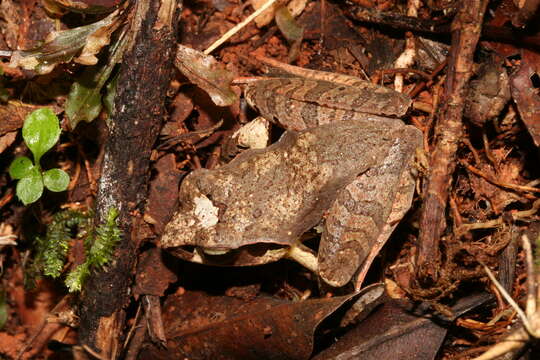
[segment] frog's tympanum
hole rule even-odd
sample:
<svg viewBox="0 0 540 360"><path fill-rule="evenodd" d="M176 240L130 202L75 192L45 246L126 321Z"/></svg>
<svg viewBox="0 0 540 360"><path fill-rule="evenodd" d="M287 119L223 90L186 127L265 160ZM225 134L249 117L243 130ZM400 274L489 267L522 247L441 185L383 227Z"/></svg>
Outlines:
<svg viewBox="0 0 540 360"><path fill-rule="evenodd" d="M246 100L267 119L288 129L279 141L266 148L244 151L228 164L214 170L195 170L184 179L179 192L180 208L166 227L161 242L162 246L182 258L201 263L227 265L255 265L277 260L304 247L298 242L302 234L320 224L322 232L318 255L311 267L331 286L344 286L366 262L371 249L381 247L410 206L415 184L413 165L415 151L422 143L421 132L414 127L405 125L398 117L406 112L411 101L405 96L385 88L362 82L355 86L295 77L262 80L248 85L245 91Z"/></svg>

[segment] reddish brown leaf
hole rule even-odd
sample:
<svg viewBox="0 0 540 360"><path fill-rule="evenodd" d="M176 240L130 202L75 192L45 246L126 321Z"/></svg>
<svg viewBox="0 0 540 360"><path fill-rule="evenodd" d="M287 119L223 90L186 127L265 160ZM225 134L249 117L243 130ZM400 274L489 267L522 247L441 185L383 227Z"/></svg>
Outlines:
<svg viewBox="0 0 540 360"><path fill-rule="evenodd" d="M159 234L162 232L165 225L169 220L177 204L177 196L171 196L171 194L177 194L179 182L181 177L181 172L176 169L175 157L174 154L168 154L157 161L155 167L158 172L157 177L151 181L147 207L144 218L146 222L151 223L154 227L155 232Z"/></svg>
<svg viewBox="0 0 540 360"><path fill-rule="evenodd" d="M148 295L163 296L165 291L169 285L177 280L176 276L170 269L166 267L163 261L161 249L153 248L141 254L136 275L136 284L133 290L134 295Z"/></svg>
<svg viewBox="0 0 540 360"><path fill-rule="evenodd" d="M313 344L313 334L319 323L354 295L294 302L268 297L260 297L247 302L234 297L213 297L201 292L189 292L182 295L178 294L169 297L164 306L163 315L166 333L168 337L167 351L150 348L145 349L141 355L140 359L180 359L184 358L195 359L268 359L272 358L289 359L306 359L311 355Z"/></svg>
<svg viewBox="0 0 540 360"><path fill-rule="evenodd" d="M5 105L0 105L0 119L2 119L0 122L0 135L6 134L6 133L17 130L22 128L25 118L29 113L42 107L43 106L36 106L13 101L11 101Z"/></svg>
<svg viewBox="0 0 540 360"><path fill-rule="evenodd" d="M434 321L418 307L404 301L391 300L382 306L356 327L343 336L340 340L328 349L318 354L313 360L336 359L346 360L350 359L375 360L413 359L418 360L427 360L434 359L446 335L447 329L438 322ZM486 294L480 294L464 298L452 309L456 317L482 304L490 297Z"/></svg>

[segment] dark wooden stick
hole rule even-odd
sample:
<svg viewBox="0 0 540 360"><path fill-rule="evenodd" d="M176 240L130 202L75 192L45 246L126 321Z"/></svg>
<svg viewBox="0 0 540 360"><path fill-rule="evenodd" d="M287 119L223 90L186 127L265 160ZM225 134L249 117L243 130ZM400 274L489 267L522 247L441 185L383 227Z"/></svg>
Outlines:
<svg viewBox="0 0 540 360"><path fill-rule="evenodd" d="M444 94L439 111L439 117L435 132L435 148L431 155L431 168L424 195L424 200L420 222L419 247L417 262L417 273L418 279L425 283L437 282L440 263L439 241L446 227L446 206L453 173L456 166L456 153L460 138L463 134L462 123L462 117L466 92L466 86L472 73L473 57L481 32L483 17L489 0L475 0L473 1L463 1L456 17L452 24L452 44L448 62L448 68Z"/></svg>
<svg viewBox="0 0 540 360"><path fill-rule="evenodd" d="M86 284L82 301L79 337L81 343L104 358L111 359L117 358L121 349L125 315L124 310L129 300L128 289L132 279L137 252L141 239L137 232L147 194L147 185L150 174L150 154L162 123L165 97L171 77L176 45L175 36L178 12L176 0L136 0L130 22L130 43L123 58L114 103L115 110L110 119L108 136L96 203L96 220L102 224L112 206L119 210L119 224L122 231L122 240L115 251L115 260L106 270L94 274Z"/></svg>
<svg viewBox="0 0 540 360"><path fill-rule="evenodd" d="M400 30L432 34L445 34L450 32L450 22L448 17L440 20L431 20L408 16L404 15L365 7L348 2L343 12L350 18L362 22L372 23Z"/></svg>
<svg viewBox="0 0 540 360"><path fill-rule="evenodd" d="M410 31L427 35L445 35L450 33L451 29L448 20L445 18L438 20L425 19L371 9L354 4L348 4L344 9L344 13L350 18L357 21L381 25L392 29L396 29L406 31ZM500 27L487 25L483 27L481 34L482 40L488 40L505 43L513 44L517 46L535 50L540 50L540 36L530 36L523 30L506 27ZM463 5L468 6L465 2Z"/></svg>

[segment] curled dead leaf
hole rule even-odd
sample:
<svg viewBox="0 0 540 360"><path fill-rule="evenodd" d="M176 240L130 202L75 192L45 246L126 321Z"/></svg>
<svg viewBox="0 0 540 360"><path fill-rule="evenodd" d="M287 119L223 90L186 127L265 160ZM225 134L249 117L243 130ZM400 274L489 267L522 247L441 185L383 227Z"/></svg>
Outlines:
<svg viewBox="0 0 540 360"><path fill-rule="evenodd" d="M51 72L57 64L69 62L76 56L75 61L85 65L93 65L97 63L97 59L95 55L105 46L109 44L111 34L116 30L121 23L121 11L117 10L98 22L68 30L56 31L50 33L46 38L43 44L35 49L27 50L19 50L13 52L9 66L22 68L26 70L32 70L40 74L45 74Z"/></svg>
<svg viewBox="0 0 540 360"><path fill-rule="evenodd" d="M219 106L228 106L234 103L238 98L235 92L231 88L231 83L235 75L228 70L212 56L206 55L201 52L179 44L175 60L175 66L192 82L208 93L214 103Z"/></svg>

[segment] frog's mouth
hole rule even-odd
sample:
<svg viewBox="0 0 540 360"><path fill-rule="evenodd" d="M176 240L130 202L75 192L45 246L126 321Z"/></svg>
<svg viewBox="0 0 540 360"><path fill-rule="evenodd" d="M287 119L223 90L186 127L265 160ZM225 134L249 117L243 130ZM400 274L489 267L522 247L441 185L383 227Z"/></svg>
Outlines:
<svg viewBox="0 0 540 360"><path fill-rule="evenodd" d="M210 265L223 266L247 266L264 264L270 262L276 261L283 257L287 254L289 247L277 244L267 243L260 243L258 244L246 245L236 249L227 249L218 247L212 248L207 248L196 246L184 246L173 248L169 248L168 251L181 258L192 262Z"/></svg>

